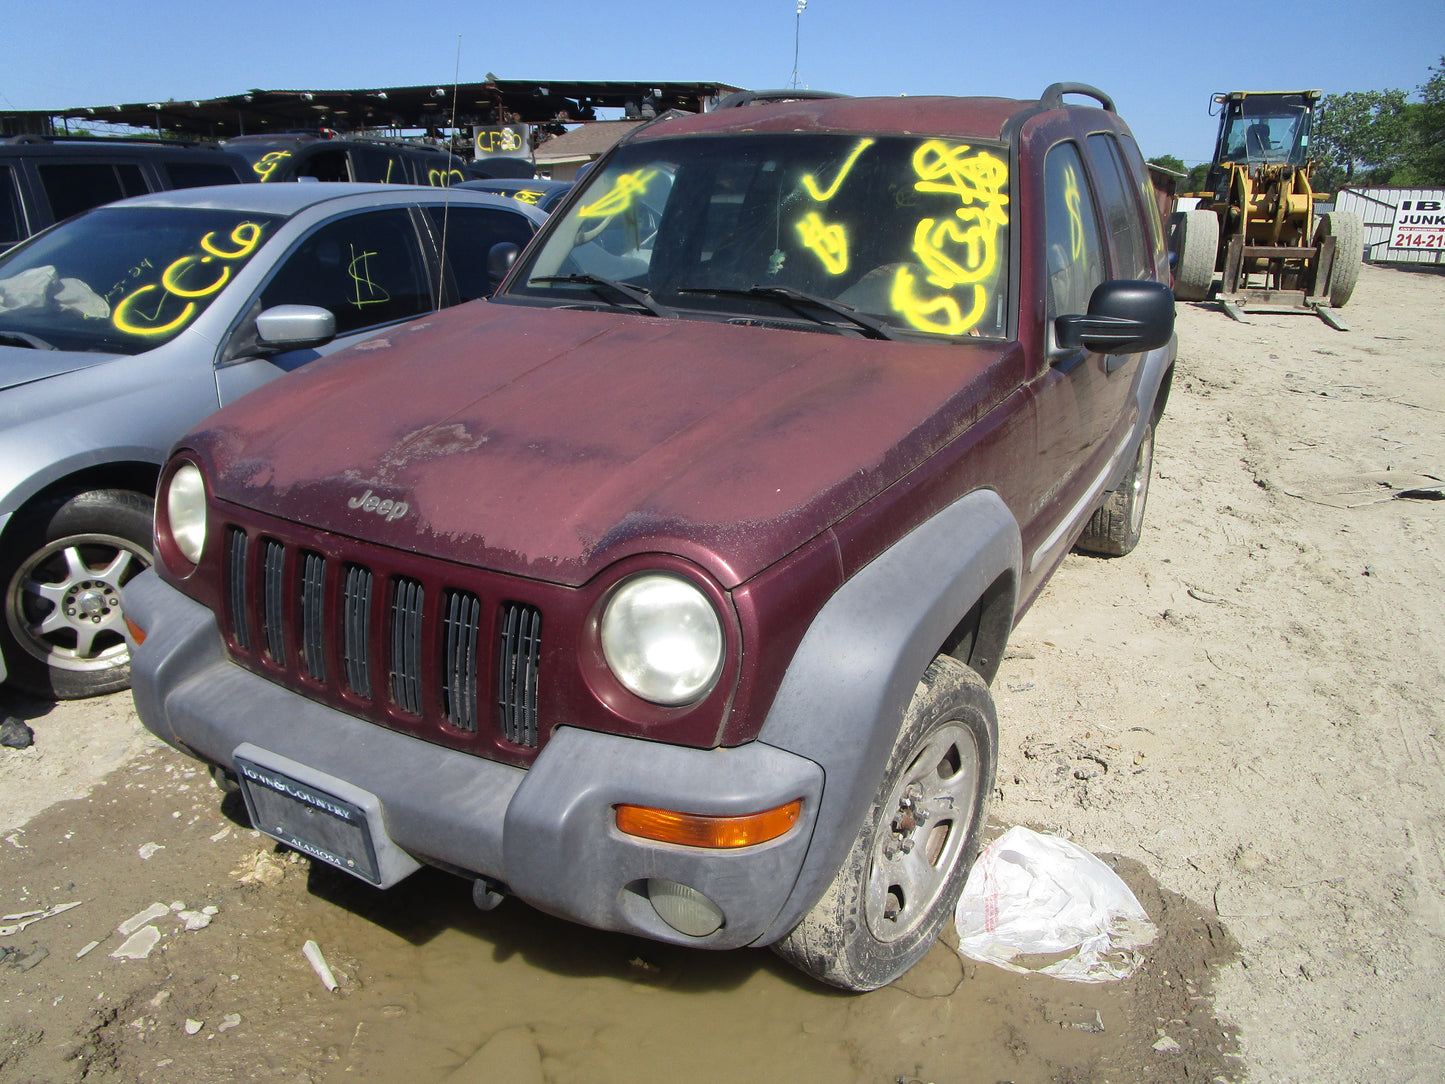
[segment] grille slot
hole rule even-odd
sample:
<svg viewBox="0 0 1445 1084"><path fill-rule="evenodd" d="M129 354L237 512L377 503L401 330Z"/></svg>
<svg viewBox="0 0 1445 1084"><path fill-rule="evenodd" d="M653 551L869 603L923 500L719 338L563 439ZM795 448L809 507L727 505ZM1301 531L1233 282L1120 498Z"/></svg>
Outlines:
<svg viewBox="0 0 1445 1084"><path fill-rule="evenodd" d="M421 654L424 590L418 581L399 577L394 584L391 612L390 688L393 702L403 710L414 715L422 714L422 675Z"/></svg>
<svg viewBox="0 0 1445 1084"><path fill-rule="evenodd" d="M541 613L535 607L509 602L503 607L499 653L498 680L498 702L500 722L506 739L516 745L536 748L538 741L537 696L539 676Z"/></svg>
<svg viewBox="0 0 1445 1084"><path fill-rule="evenodd" d="M281 543L271 540L265 540L263 548L263 604L262 627L267 653L275 662L284 664L286 660L283 581L285 550Z"/></svg>
<svg viewBox="0 0 1445 1084"><path fill-rule="evenodd" d="M451 726L474 733L478 725L477 673L481 604L477 596L464 592L449 592L444 621L444 656L443 692L444 710Z"/></svg>
<svg viewBox="0 0 1445 1084"><path fill-rule="evenodd" d="M302 611L302 633L301 652L306 671L313 680L324 683L326 679L324 648L325 587L326 561L319 553L306 552L303 559L301 607Z"/></svg>
<svg viewBox="0 0 1445 1084"><path fill-rule="evenodd" d="M349 688L358 695L368 699L372 696L369 634L373 577L370 570L353 564L348 568L343 599L343 655Z"/></svg>
<svg viewBox="0 0 1445 1084"><path fill-rule="evenodd" d="M229 600L232 625L232 634L239 645L247 651L252 647L246 605L247 595L247 568L248 538L244 531L232 527L229 534L228 554L229 558Z"/></svg>

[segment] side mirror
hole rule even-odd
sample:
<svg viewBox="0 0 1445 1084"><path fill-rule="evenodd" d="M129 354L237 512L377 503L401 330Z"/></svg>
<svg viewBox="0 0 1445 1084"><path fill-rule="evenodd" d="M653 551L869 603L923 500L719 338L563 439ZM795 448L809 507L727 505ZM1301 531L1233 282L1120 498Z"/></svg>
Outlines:
<svg viewBox="0 0 1445 1084"><path fill-rule="evenodd" d="M258 314L255 321L257 338L264 347L273 352L319 346L331 341L336 336L336 322L334 314L328 310L317 306L288 304L271 307Z"/></svg>
<svg viewBox="0 0 1445 1084"><path fill-rule="evenodd" d="M519 246L512 242L499 242L491 247L487 255L487 273L490 286L494 291L513 266L521 250Z"/></svg>
<svg viewBox="0 0 1445 1084"><path fill-rule="evenodd" d="M1088 315L1061 315L1054 321L1057 345L1064 350L1087 349L1106 354L1127 354L1156 349L1167 344L1173 333L1175 315L1174 296L1169 287L1157 282L1133 280L1110 280L1099 285L1090 298Z"/></svg>

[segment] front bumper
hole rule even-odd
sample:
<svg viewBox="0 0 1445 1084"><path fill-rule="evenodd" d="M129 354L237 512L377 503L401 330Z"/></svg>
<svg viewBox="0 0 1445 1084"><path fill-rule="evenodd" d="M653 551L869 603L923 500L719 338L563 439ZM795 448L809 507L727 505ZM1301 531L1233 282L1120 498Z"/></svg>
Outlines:
<svg viewBox="0 0 1445 1084"><path fill-rule="evenodd" d="M132 685L139 717L154 734L188 754L232 770L238 746L333 793L374 797L385 842L403 854L388 866L387 885L414 869L405 857L493 879L539 909L590 926L701 947L730 948L755 943L786 904L808 849L824 779L816 763L759 741L731 749L698 750L566 727L556 730L528 771L449 749L371 724L282 688L229 662L212 612L147 572L125 587L124 610L147 637L132 649ZM617 831L612 806L623 802L709 815L739 815L776 807L802 797L800 821L781 838L749 848L716 850L657 843ZM658 877L690 886L710 898L724 914L723 928L703 939L683 935L662 921L646 896L646 881Z"/></svg>

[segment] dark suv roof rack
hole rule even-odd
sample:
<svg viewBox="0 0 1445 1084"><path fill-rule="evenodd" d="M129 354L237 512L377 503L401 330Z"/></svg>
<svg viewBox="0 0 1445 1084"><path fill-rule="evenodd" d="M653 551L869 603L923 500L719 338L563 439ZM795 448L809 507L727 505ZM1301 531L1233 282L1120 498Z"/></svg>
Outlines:
<svg viewBox="0 0 1445 1084"><path fill-rule="evenodd" d="M1100 90L1088 84L1072 82L1057 82L1046 88L1040 98L1041 103L1047 108L1058 108L1064 105L1063 98L1064 94L1081 94L1095 99L1108 112L1117 112L1112 98Z"/></svg>
<svg viewBox="0 0 1445 1084"><path fill-rule="evenodd" d="M128 135L83 136L71 134L24 134L0 138L0 145L78 144L83 145L106 146L118 144L133 144L189 148L205 147L217 148L219 144L204 140L185 140L154 136Z"/></svg>

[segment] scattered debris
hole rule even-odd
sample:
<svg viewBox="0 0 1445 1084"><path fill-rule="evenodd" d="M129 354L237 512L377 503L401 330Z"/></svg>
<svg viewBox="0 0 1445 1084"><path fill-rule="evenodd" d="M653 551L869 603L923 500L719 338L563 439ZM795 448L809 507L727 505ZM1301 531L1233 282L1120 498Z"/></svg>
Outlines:
<svg viewBox="0 0 1445 1084"><path fill-rule="evenodd" d="M142 927L156 919L170 914L169 908L162 904L157 902L123 922L117 927L117 931L123 936L129 936Z"/></svg>
<svg viewBox="0 0 1445 1084"><path fill-rule="evenodd" d="M147 860L160 850L164 849L164 845L160 845L152 842L149 842L138 849L139 857L143 860Z"/></svg>
<svg viewBox="0 0 1445 1084"><path fill-rule="evenodd" d="M1181 1050L1180 1044L1160 1030L1160 1038L1152 1045L1152 1049L1161 1053L1179 1053Z"/></svg>
<svg viewBox="0 0 1445 1084"><path fill-rule="evenodd" d="M259 850L243 860L241 866L231 872L231 876L235 878L242 884L260 884L273 887L281 883L285 875L284 865L265 850Z"/></svg>
<svg viewBox="0 0 1445 1084"><path fill-rule="evenodd" d="M33 745L34 733L30 727L17 718L13 717L6 717L0 725L0 746L18 749L28 748Z"/></svg>
<svg viewBox="0 0 1445 1084"><path fill-rule="evenodd" d="M133 934L110 954L112 958L125 959L145 959L160 941L161 936L159 930L153 925L148 925Z"/></svg>
<svg viewBox="0 0 1445 1084"><path fill-rule="evenodd" d="M44 947L37 947L29 953L23 956L13 950L14 954L7 962L12 966L23 972L28 971L49 956L49 950Z"/></svg>
<svg viewBox="0 0 1445 1084"><path fill-rule="evenodd" d="M328 991L335 992L339 986L318 945L314 940L309 940L304 944L302 952Z"/></svg>
<svg viewBox="0 0 1445 1084"><path fill-rule="evenodd" d="M15 915L4 916L5 920L19 920L7 925L0 925L0 937L8 937L23 930L34 923L44 920L69 910L74 907L79 906L82 901L75 901L70 903L59 905L40 911L33 911Z"/></svg>
<svg viewBox="0 0 1445 1084"><path fill-rule="evenodd" d="M82 958L99 946L100 942L97 940L93 940L76 953L76 959Z"/></svg>
<svg viewBox="0 0 1445 1084"><path fill-rule="evenodd" d="M633 968L647 974L652 975L660 974L661 968L657 965L653 964L639 956L633 958L629 961L629 965Z"/></svg>
<svg viewBox="0 0 1445 1084"><path fill-rule="evenodd" d="M205 928L210 925L212 920L211 916L200 911L184 910L178 913L177 917L183 921L185 930L193 932Z"/></svg>
<svg viewBox="0 0 1445 1084"><path fill-rule="evenodd" d="M184 1031L189 1036L193 1036L199 1033L204 1026L204 1022L188 1018L184 1022Z"/></svg>
<svg viewBox="0 0 1445 1084"><path fill-rule="evenodd" d="M242 1021L242 1017L237 1013L232 1013L226 1015L215 1029L217 1033L222 1033L240 1025Z"/></svg>

